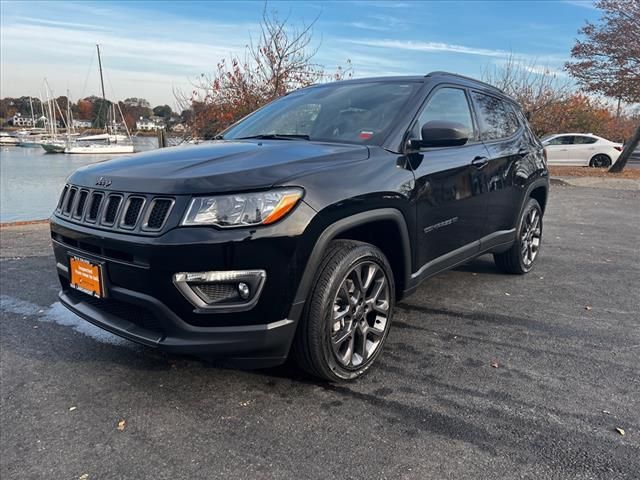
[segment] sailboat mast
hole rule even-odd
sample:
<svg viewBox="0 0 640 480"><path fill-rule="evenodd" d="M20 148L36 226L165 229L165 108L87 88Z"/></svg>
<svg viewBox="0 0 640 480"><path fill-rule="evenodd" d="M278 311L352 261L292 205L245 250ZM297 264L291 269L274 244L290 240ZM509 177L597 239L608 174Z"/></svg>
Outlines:
<svg viewBox="0 0 640 480"><path fill-rule="evenodd" d="M106 112L105 127L106 132L109 132L109 124L110 110L106 104L106 98L104 84L103 73L101 59L99 44L96 44L97 52L99 67L100 80L101 84L101 89L103 102L102 106L99 111L101 112L103 108L107 108Z"/></svg>
<svg viewBox="0 0 640 480"><path fill-rule="evenodd" d="M40 90L39 95L40 102L41 110L42 117L46 117L45 112L45 106L43 100L42 93Z"/></svg>
<svg viewBox="0 0 640 480"><path fill-rule="evenodd" d="M71 117L70 98L69 100L70 93L68 88L67 90L67 130L66 128L68 138L70 134L73 133L73 126Z"/></svg>
<svg viewBox="0 0 640 480"><path fill-rule="evenodd" d="M31 117L32 120L31 125L32 128L35 128L36 124L33 107L32 97L29 97L30 101Z"/></svg>
<svg viewBox="0 0 640 480"><path fill-rule="evenodd" d="M104 85L103 74L101 60L99 44L96 44L99 67L99 71L101 84L101 89L103 101L107 101L106 100Z"/></svg>

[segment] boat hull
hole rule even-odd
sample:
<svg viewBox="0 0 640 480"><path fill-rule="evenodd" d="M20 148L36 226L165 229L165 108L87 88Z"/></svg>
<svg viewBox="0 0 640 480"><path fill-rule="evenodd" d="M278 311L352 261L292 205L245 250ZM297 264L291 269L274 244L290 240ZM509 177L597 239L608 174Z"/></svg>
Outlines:
<svg viewBox="0 0 640 480"><path fill-rule="evenodd" d="M44 143L40 145L47 153L64 153L67 145L63 144L48 143Z"/></svg>
<svg viewBox="0 0 640 480"><path fill-rule="evenodd" d="M106 145L70 146L64 149L64 153L71 154L128 154L135 153L134 145L118 145L120 144L112 145L106 144Z"/></svg>

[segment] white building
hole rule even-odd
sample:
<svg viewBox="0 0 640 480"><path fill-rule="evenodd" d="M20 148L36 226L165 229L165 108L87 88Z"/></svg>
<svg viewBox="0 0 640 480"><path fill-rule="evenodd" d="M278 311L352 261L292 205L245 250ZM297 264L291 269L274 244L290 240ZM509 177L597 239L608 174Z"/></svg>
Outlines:
<svg viewBox="0 0 640 480"><path fill-rule="evenodd" d="M16 113L12 118L10 123L14 126L25 127L34 127L37 121L30 117L23 117L20 113Z"/></svg>
<svg viewBox="0 0 640 480"><path fill-rule="evenodd" d="M136 130L154 131L160 129L164 129L164 124L154 119L149 119L141 117L136 123Z"/></svg>
<svg viewBox="0 0 640 480"><path fill-rule="evenodd" d="M73 119L73 127L76 128L91 128L93 123L89 120Z"/></svg>

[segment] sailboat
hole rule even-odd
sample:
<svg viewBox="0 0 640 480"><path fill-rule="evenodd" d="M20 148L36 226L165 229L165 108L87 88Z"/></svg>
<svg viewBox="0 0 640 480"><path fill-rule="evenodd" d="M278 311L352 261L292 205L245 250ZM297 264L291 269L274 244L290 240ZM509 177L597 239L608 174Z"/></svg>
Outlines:
<svg viewBox="0 0 640 480"><path fill-rule="evenodd" d="M65 136L54 134L51 139L42 141L39 145L48 153L64 153L66 148L75 138L78 134L74 131L72 114L70 106L69 93L67 89L67 108L66 119L52 93L48 87L48 84L45 79L45 85L47 88L47 94L51 93L53 111L50 122L53 125L56 121L55 114L56 108L64 125L66 132ZM54 129L55 125L51 128ZM55 129L51 132L54 133Z"/></svg>
<svg viewBox="0 0 640 480"><path fill-rule="evenodd" d="M7 132L1 131L0 132L0 146L18 146L20 143L19 139L12 135Z"/></svg>
<svg viewBox="0 0 640 480"><path fill-rule="evenodd" d="M49 139L49 132L43 128L39 128L35 126L35 117L33 107L33 102L31 97L29 97L31 113L31 117L33 120L33 125L27 130L22 130L16 133L19 142L19 146L29 148L36 148L40 147L41 143ZM44 104L41 100L42 115L39 120L43 120L46 127L47 117L44 112Z"/></svg>
<svg viewBox="0 0 640 480"><path fill-rule="evenodd" d="M131 139L131 136L119 105L117 105L117 109L120 114L126 132L126 136L116 133L116 104L112 103L111 108L108 112L106 125L104 134L81 137L74 142L68 144L63 151L68 154L127 154L135 152L135 148ZM103 105L107 104L105 92L102 65L99 45L96 45L97 50Z"/></svg>

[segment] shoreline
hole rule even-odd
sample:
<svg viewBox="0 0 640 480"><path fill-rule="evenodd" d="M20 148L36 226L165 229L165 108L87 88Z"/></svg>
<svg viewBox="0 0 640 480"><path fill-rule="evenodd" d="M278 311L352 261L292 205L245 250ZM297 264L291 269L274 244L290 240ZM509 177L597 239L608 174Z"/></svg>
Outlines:
<svg viewBox="0 0 640 480"><path fill-rule="evenodd" d="M49 219L38 219L36 220L22 220L7 222L0 222L0 228L7 228L20 226L29 225L44 224L49 223Z"/></svg>

